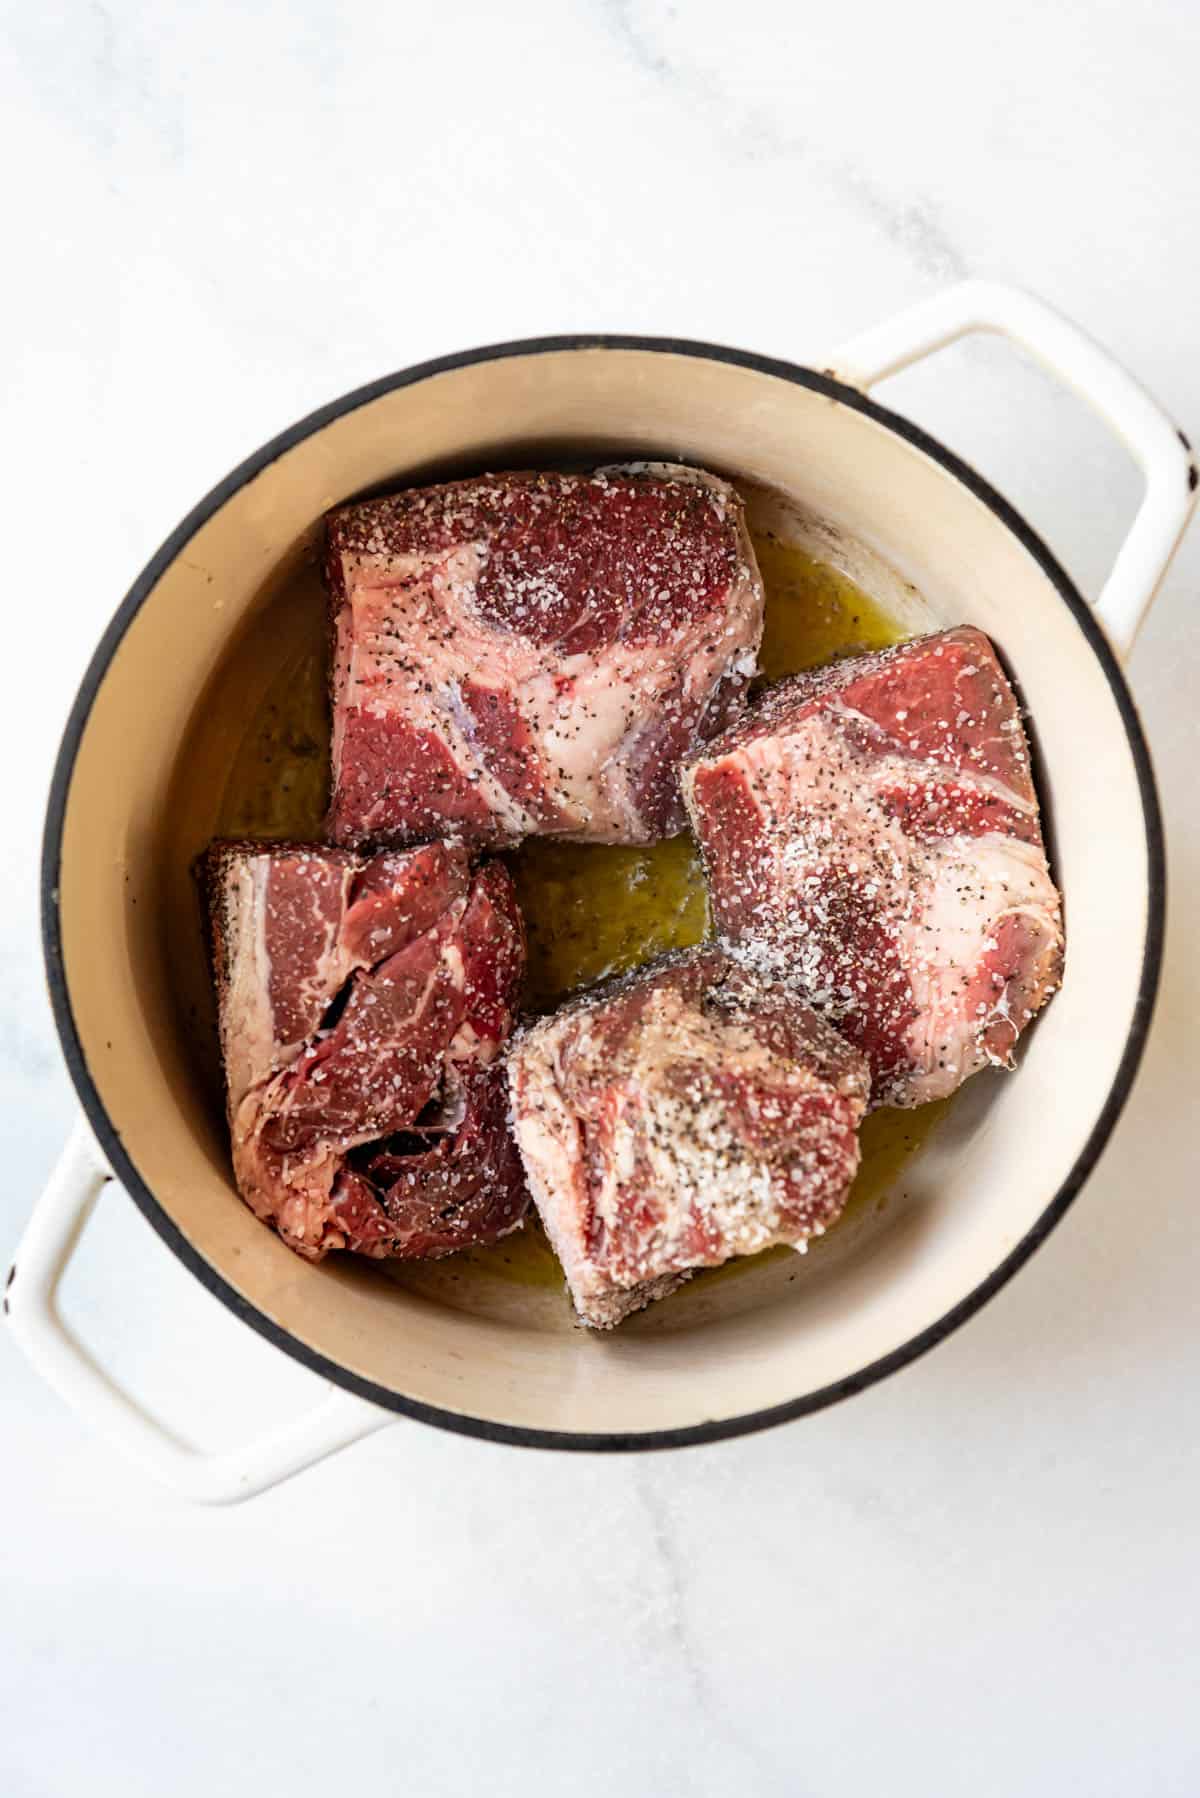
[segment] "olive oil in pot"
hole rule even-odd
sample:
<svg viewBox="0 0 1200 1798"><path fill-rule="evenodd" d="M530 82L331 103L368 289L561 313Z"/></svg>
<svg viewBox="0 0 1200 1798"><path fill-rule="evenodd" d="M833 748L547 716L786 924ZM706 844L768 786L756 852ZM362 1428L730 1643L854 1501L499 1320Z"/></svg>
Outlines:
<svg viewBox="0 0 1200 1798"><path fill-rule="evenodd" d="M683 835L648 847L585 845L532 838L507 856L529 931L527 1005L539 1012L601 979L633 968L656 954L702 941L710 925L698 855L690 837ZM219 814L220 835L273 839L319 839L328 797L327 643L323 616L314 608L311 624L289 632L289 649L233 752ZM763 679L776 679L851 651L886 647L908 633L842 572L772 533L752 533L766 591L766 620L760 661ZM948 1101L911 1111L880 1111L866 1118L861 1133L862 1161L846 1212L881 1204L905 1165L943 1116ZM561 1286L562 1274L537 1220L491 1248L467 1251L454 1258L456 1266L505 1283ZM727 1277L749 1262L734 1262L696 1277L704 1282ZM776 1248L753 1261L793 1252Z"/></svg>

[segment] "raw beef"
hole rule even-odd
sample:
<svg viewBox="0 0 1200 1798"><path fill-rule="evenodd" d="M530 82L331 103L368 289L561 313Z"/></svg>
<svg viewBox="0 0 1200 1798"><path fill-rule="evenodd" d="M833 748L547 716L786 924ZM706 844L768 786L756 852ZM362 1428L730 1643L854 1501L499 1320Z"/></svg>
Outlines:
<svg viewBox="0 0 1200 1798"><path fill-rule="evenodd" d="M326 568L334 632L331 836L345 845L449 835L476 842L514 842L533 832L603 842L650 842L683 828L676 773L679 760L733 718L754 668L762 627L762 587L738 496L728 484L696 470L657 465L578 476L544 472L490 476L348 506L328 519Z"/></svg>
<svg viewBox="0 0 1200 1798"><path fill-rule="evenodd" d="M511 1029L524 960L523 928L507 872L497 863L474 870L464 848L443 843L370 857L308 845L222 842L212 846L205 863L235 1176L245 1201L295 1249L314 1260L339 1247L375 1256L429 1257L494 1239L519 1225L528 1202L520 1165L508 1129L501 1049Z"/></svg>
<svg viewBox="0 0 1200 1798"><path fill-rule="evenodd" d="M789 987L765 981L714 947L670 955L535 1024L519 1036L508 1056L514 1125L535 1202L564 1270L577 1313L585 1324L603 1329L676 1288L693 1270L784 1242L802 1248L839 1215L858 1164L857 1126L867 1104L869 1077L865 1061Z"/></svg>
<svg viewBox="0 0 1200 1798"><path fill-rule="evenodd" d="M1008 1066L1020 1031L1056 988L1064 959L1061 909L1044 850L1027 746L1015 698L988 639L976 629L957 628L788 679L769 689L751 713L693 759L683 776L683 790L705 861L715 922L721 935L762 971L793 981L869 1057L875 1103L907 1106L942 1097L987 1063Z"/></svg>

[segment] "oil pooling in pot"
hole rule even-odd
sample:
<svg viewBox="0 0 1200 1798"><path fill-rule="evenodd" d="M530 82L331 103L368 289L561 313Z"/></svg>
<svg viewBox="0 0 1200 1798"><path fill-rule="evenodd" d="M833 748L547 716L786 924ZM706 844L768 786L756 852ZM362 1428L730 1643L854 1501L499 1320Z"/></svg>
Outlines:
<svg viewBox="0 0 1200 1798"><path fill-rule="evenodd" d="M568 994L607 976L629 970L660 952L699 943L710 928L704 884L693 840L685 835L646 847L583 845L532 838L508 856L528 926L529 962L526 998L530 1009L544 1011ZM311 619L292 620L287 654L233 741L217 833L233 837L314 839L321 837L328 798L329 717L326 689L326 644L323 608L314 604ZM888 646L907 635L892 616L840 571L773 533L752 531L766 591L766 617L760 664L763 679L775 679L847 653ZM862 1163L844 1216L860 1216L893 1188L905 1164L935 1128L947 1107L944 1101L913 1112L879 1111L866 1118L861 1133ZM536 1220L493 1247L467 1251L453 1259L464 1275L521 1285L560 1287L562 1274ZM772 1258L793 1256L786 1247L697 1275L690 1290Z"/></svg>

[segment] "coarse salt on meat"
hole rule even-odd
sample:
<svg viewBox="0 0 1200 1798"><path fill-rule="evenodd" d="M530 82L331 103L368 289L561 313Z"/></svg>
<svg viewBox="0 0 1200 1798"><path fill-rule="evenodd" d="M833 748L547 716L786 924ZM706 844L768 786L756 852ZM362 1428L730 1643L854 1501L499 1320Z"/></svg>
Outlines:
<svg viewBox="0 0 1200 1798"><path fill-rule="evenodd" d="M986 635L962 626L787 679L768 689L739 722L692 758L682 774L684 796L703 855L716 928L738 956L774 977L790 980L869 1057L876 1104L913 1105L944 1096L984 1065L1009 1065L1018 1035L1061 980L1063 941L1060 900L1049 872L1027 746L1013 692Z"/></svg>
<svg viewBox="0 0 1200 1798"><path fill-rule="evenodd" d="M341 845L410 841L433 835L486 843L515 842L532 833L601 842L647 843L679 830L684 822L677 781L678 761L736 716L755 665L762 628L762 585L737 494L713 475L669 465L642 465L581 475L547 473L502 474L403 493L339 509L327 519L326 573L334 633L331 836Z"/></svg>
<svg viewBox="0 0 1200 1798"><path fill-rule="evenodd" d="M577 1001L519 1034L508 1056L513 1123L534 1200L563 1267L577 1314L590 1327L607 1328L678 1286L690 1272L783 1242L800 1248L831 1225L841 1211L858 1164L857 1126L867 1103L869 1079L865 1061L790 988L761 979L713 946L670 955Z"/></svg>

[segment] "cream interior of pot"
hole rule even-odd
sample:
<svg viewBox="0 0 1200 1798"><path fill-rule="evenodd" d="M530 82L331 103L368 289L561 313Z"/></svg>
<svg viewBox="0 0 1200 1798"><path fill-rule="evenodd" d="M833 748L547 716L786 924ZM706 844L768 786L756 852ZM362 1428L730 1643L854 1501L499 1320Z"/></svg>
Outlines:
<svg viewBox="0 0 1200 1798"><path fill-rule="evenodd" d="M84 732L68 796L59 891L68 994L91 1079L127 1155L156 1202L227 1285L302 1346L395 1394L471 1417L538 1430L638 1433L728 1419L801 1398L859 1373L935 1324L995 1271L1052 1203L1102 1114L1133 1022L1147 922L1147 867L1140 799L1124 728L1104 670L1054 586L1007 526L951 473L882 423L785 378L668 352L601 349L524 354L439 373L359 406L286 452L241 489L197 532L149 595L113 657ZM313 543L324 511L365 489L483 468L633 456L690 460L785 493L884 603L913 607L913 622L977 624L996 640L1028 705L1054 865L1066 902L1068 953L1065 986L1024 1042L1016 1074L978 1076L887 1191L803 1256L772 1257L731 1277L702 1281L606 1337L575 1329L561 1291L523 1281L473 1277L452 1259L418 1276L336 1257L317 1267L298 1259L244 1208L231 1183L219 1093L204 1048L204 955L189 862L215 830L228 772L228 740L213 709L259 705L294 602L311 604Z"/></svg>

